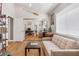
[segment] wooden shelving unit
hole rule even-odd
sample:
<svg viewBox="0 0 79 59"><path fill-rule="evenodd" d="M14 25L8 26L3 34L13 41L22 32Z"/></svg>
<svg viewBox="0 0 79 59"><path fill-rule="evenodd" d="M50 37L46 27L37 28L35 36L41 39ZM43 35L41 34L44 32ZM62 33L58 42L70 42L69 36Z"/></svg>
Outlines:
<svg viewBox="0 0 79 59"><path fill-rule="evenodd" d="M7 36L6 36L8 32L7 31L8 28L7 23L8 19L7 19L6 15L0 15L0 42L2 49L1 47L0 55L4 55L6 52L6 41L7 43L6 39L7 41Z"/></svg>

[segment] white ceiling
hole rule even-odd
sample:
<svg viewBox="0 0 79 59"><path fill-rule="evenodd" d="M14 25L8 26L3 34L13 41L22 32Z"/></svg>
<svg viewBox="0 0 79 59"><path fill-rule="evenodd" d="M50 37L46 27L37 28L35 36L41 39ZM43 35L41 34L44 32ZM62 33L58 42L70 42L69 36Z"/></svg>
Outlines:
<svg viewBox="0 0 79 59"><path fill-rule="evenodd" d="M44 13L48 12L48 11L53 4L51 3L36 3L31 5L33 6L31 8L33 9L41 12Z"/></svg>
<svg viewBox="0 0 79 59"><path fill-rule="evenodd" d="M22 6L27 8L27 7L32 9L43 13L46 13L50 10L48 9L54 8L57 4L58 3L16 3L16 5ZM33 6L30 7L29 5L31 4Z"/></svg>
<svg viewBox="0 0 79 59"><path fill-rule="evenodd" d="M29 13L28 10L32 11L37 13L39 13L39 12L45 14L48 13L50 11L50 9L54 9L56 7L57 3L15 3L15 7L16 7L16 13L17 13L17 15L22 16L23 15L24 16L28 14L29 15L30 14L31 15L32 13ZM31 4L31 7L29 6ZM17 9L20 11L17 11ZM18 9L18 7L20 8ZM24 9L22 10L22 9ZM24 10L24 11L23 11ZM25 14L24 13L25 13ZM22 15L21 14L22 14Z"/></svg>

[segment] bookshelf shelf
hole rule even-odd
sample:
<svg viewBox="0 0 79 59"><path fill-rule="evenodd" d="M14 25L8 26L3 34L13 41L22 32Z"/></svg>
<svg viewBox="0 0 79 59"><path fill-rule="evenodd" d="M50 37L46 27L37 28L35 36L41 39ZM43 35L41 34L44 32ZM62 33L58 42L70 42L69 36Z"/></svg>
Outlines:
<svg viewBox="0 0 79 59"><path fill-rule="evenodd" d="M7 23L8 19L7 19L6 15L0 15L0 40L1 48L0 55L4 55L6 52L6 45L7 39L6 36L7 38L6 34L8 33L7 29L8 29Z"/></svg>

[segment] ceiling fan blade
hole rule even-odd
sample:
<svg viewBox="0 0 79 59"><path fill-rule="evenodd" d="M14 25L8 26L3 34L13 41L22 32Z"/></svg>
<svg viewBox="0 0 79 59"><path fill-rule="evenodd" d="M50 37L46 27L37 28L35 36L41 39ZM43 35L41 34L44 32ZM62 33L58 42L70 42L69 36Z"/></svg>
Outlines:
<svg viewBox="0 0 79 59"><path fill-rule="evenodd" d="M38 14L34 12L33 13L33 14L38 16L40 14Z"/></svg>
<svg viewBox="0 0 79 59"><path fill-rule="evenodd" d="M28 12L32 13L32 14L37 16L40 15L36 12L34 12L36 11L31 9L31 8L25 6L19 5L17 6L19 6L23 9L27 11Z"/></svg>
<svg viewBox="0 0 79 59"><path fill-rule="evenodd" d="M33 14L38 16L39 14L33 11L24 9L27 11Z"/></svg>

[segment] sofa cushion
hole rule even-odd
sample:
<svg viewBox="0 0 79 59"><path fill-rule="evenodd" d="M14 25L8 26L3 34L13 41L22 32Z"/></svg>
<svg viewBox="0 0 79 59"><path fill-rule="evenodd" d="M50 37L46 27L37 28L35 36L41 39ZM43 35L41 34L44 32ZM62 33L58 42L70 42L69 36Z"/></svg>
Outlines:
<svg viewBox="0 0 79 59"><path fill-rule="evenodd" d="M52 39L52 42L55 44L57 44L58 38L57 34L56 36L55 34Z"/></svg>
<svg viewBox="0 0 79 59"><path fill-rule="evenodd" d="M46 50L47 50L49 55L51 55L51 50L54 49L52 50L61 49L59 47L50 41L43 41L43 43L46 48Z"/></svg>
<svg viewBox="0 0 79 59"><path fill-rule="evenodd" d="M56 43L57 46L61 48L61 44L63 39L61 38L63 37L58 37L58 39Z"/></svg>
<svg viewBox="0 0 79 59"><path fill-rule="evenodd" d="M66 47L65 45L65 49L71 49L78 48L78 45L76 41L71 39L70 38L67 42Z"/></svg>
<svg viewBox="0 0 79 59"><path fill-rule="evenodd" d="M59 47L64 49L66 45L67 40L66 39L65 37L63 40L62 38L62 42L61 40Z"/></svg>
<svg viewBox="0 0 79 59"><path fill-rule="evenodd" d="M61 48L65 48L66 42L67 42L66 38L62 37L63 36L54 35L54 38L53 36L52 42L56 44L57 46Z"/></svg>

